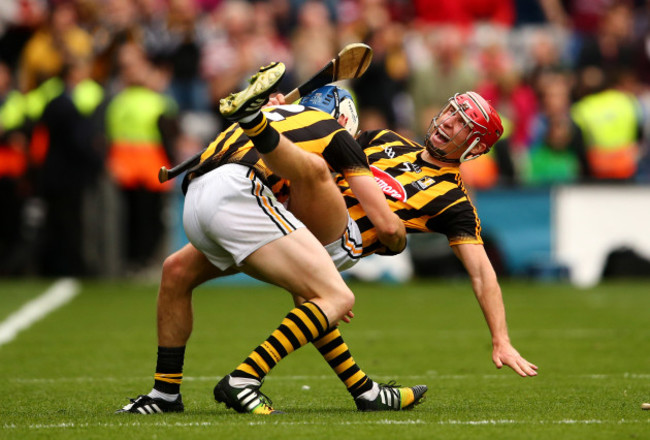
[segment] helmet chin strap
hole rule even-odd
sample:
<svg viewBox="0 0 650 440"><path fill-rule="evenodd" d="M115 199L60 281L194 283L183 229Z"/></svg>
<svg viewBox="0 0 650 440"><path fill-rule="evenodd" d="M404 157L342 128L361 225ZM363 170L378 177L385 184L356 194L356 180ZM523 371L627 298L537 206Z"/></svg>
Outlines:
<svg viewBox="0 0 650 440"><path fill-rule="evenodd" d="M426 149L432 157L441 162L453 164L460 164L460 161L457 159L450 159L445 157L444 154L445 152L435 147L429 142L425 142L425 147Z"/></svg>
<svg viewBox="0 0 650 440"><path fill-rule="evenodd" d="M459 164L465 162L475 159L481 155L474 155L476 156L467 157L471 150L481 141L476 137L469 146L465 150L459 159L451 159L444 156L448 153L445 151L437 148L432 144L428 138L425 142L425 147L427 150L435 159L445 163L455 164Z"/></svg>
<svg viewBox="0 0 650 440"><path fill-rule="evenodd" d="M479 142L479 138L475 138L469 146L461 156L459 160L460 164L461 163L475 159L481 155L475 155L468 158L467 157L467 156L471 151Z"/></svg>

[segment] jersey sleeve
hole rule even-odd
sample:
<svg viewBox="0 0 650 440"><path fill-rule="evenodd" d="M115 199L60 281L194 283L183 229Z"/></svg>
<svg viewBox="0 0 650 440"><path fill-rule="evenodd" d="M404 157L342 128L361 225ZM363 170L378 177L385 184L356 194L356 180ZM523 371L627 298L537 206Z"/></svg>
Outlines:
<svg viewBox="0 0 650 440"><path fill-rule="evenodd" d="M367 158L363 150L353 137L346 130L340 130L333 136L332 140L322 153L323 157L334 171L346 177L352 176L365 175L372 176L368 163Z"/></svg>
<svg viewBox="0 0 650 440"><path fill-rule="evenodd" d="M480 221L474 207L468 200L451 206L443 212L429 220L428 225L429 229L446 235L448 239L450 246L461 244L482 244Z"/></svg>

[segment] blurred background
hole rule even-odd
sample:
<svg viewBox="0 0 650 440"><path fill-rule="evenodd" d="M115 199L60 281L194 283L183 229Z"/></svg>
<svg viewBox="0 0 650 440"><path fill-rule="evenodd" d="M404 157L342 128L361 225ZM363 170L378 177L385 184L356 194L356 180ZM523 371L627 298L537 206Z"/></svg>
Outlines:
<svg viewBox="0 0 650 440"><path fill-rule="evenodd" d="M481 217L486 247L499 275L544 280L566 279L586 287L605 277L649 277L650 268L650 1L646 0L88 0L4 0L0 6L0 277L51 277L56 276L157 278L163 258L186 242L180 223L182 204L180 178L161 186L156 179L160 165L173 166L205 147L225 125L217 110L219 99L242 88L247 78L270 61L283 61L289 69L280 89L286 93L316 72L348 42L365 42L374 49L373 63L362 79L348 83L360 111L360 129L389 128L421 143L431 119L453 93L475 90L488 99L501 115L507 132L489 154L461 166L463 178ZM355 278L401 281L414 277L462 276L463 271L442 235L411 236L408 252L397 258L370 258L349 274Z"/></svg>

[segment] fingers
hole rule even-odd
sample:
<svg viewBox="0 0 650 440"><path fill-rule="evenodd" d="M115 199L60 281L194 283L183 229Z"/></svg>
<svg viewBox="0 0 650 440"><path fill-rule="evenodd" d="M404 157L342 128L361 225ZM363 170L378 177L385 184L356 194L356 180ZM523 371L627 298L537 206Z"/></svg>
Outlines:
<svg viewBox="0 0 650 440"><path fill-rule="evenodd" d="M516 373L523 377L536 376L538 367L532 363L523 358L514 348L503 350L498 350L493 353L493 362L498 369L502 368L503 365L506 365L513 369Z"/></svg>
<svg viewBox="0 0 650 440"><path fill-rule="evenodd" d="M275 95L270 97L268 103L263 106L264 107L276 106L280 105L284 105L286 101L284 95L278 93L278 94Z"/></svg>
<svg viewBox="0 0 650 440"><path fill-rule="evenodd" d="M268 105L273 106L286 104L286 100L284 95L280 93L277 94L269 98L269 102Z"/></svg>
<svg viewBox="0 0 650 440"><path fill-rule="evenodd" d="M502 362L507 365L511 368L518 374L523 377L536 376L538 367L521 357L518 357L512 360Z"/></svg>
<svg viewBox="0 0 650 440"><path fill-rule="evenodd" d="M342 321L346 323L350 323L352 318L354 318L355 315L354 314L352 311L348 311L346 315L341 318Z"/></svg>

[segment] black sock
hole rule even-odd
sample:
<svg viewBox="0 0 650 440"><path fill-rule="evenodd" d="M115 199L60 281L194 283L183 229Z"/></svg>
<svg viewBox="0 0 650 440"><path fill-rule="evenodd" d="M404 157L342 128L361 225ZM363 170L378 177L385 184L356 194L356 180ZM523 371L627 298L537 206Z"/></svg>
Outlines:
<svg viewBox="0 0 650 440"><path fill-rule="evenodd" d="M169 394L176 394L180 393L180 386L182 381L183 375L182 371L184 362L185 346L180 347L158 347L157 362L154 387L157 391Z"/></svg>
<svg viewBox="0 0 650 440"><path fill-rule="evenodd" d="M269 153L277 147L280 137L278 132L271 125L263 112L259 112L257 116L250 122L239 122L240 127L241 127L246 135L250 138L258 152L264 154Z"/></svg>

